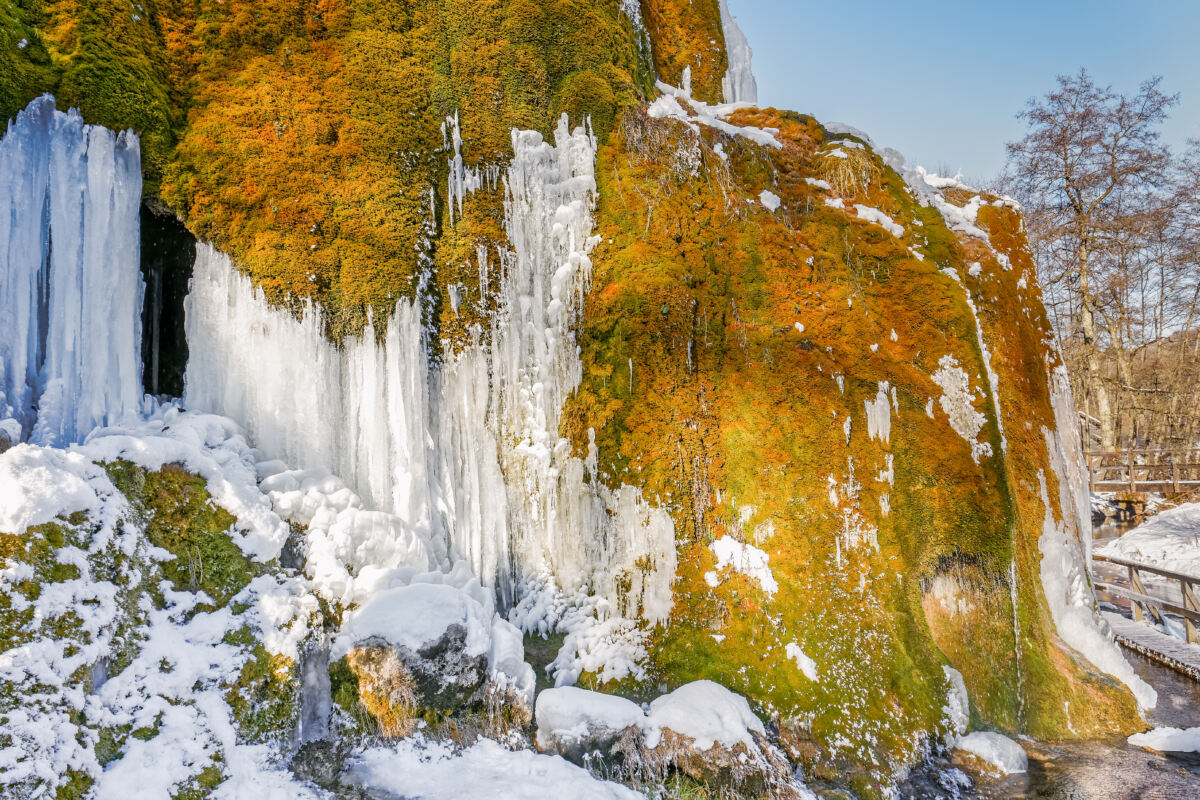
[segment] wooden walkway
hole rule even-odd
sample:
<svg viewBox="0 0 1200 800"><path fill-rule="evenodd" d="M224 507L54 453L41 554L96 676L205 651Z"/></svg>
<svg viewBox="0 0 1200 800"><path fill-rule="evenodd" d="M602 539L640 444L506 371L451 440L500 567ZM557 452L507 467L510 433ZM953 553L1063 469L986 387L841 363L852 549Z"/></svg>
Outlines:
<svg viewBox="0 0 1200 800"><path fill-rule="evenodd" d="M1200 647L1189 645L1176 638L1163 633L1142 622L1136 622L1119 614L1111 612L1101 612L1113 631L1116 639L1121 645L1150 659L1165 665L1200 682Z"/></svg>
<svg viewBox="0 0 1200 800"><path fill-rule="evenodd" d="M1178 495L1200 490L1200 450L1145 450L1091 451L1085 453L1089 474L1090 490L1094 492L1160 493Z"/></svg>
<svg viewBox="0 0 1200 800"><path fill-rule="evenodd" d="M1097 554L1093 556L1096 593L1113 605L1129 607L1132 619L1113 612L1103 612L1119 643L1130 649L1200 681L1200 577L1193 576L1122 558ZM1186 641L1164 633L1143 621L1148 617L1155 623L1163 626L1166 615L1182 621Z"/></svg>

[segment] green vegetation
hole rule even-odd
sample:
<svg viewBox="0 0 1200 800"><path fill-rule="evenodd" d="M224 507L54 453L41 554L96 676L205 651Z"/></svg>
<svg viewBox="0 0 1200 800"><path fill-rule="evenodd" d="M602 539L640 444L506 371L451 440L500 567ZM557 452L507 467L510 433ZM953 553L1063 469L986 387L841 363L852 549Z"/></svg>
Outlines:
<svg viewBox="0 0 1200 800"><path fill-rule="evenodd" d="M249 583L256 573L254 565L229 535L237 519L213 503L203 479L176 465L168 465L158 472L149 472L128 462L120 461L107 465L110 477L144 521L146 534L151 543L172 553L176 558L162 565L163 573L181 590L205 592L214 602L216 608L224 606ZM211 610L214 605L202 605L199 610Z"/></svg>

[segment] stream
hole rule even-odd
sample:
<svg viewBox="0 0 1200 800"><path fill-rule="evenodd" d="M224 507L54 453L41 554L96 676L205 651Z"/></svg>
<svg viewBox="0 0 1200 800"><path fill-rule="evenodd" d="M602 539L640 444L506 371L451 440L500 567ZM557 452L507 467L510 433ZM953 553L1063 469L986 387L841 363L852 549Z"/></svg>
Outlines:
<svg viewBox="0 0 1200 800"><path fill-rule="evenodd" d="M1024 741L1029 758L1029 772L992 783L979 782L975 797L997 800L1024 798L1043 800L1200 800L1200 754L1159 754L1117 740L1053 744ZM1147 721L1155 727L1200 728L1200 683L1135 653L1123 650L1137 674L1158 690L1158 706L1147 714ZM1097 549L1133 527L1132 523L1109 522L1095 529L1094 540Z"/></svg>

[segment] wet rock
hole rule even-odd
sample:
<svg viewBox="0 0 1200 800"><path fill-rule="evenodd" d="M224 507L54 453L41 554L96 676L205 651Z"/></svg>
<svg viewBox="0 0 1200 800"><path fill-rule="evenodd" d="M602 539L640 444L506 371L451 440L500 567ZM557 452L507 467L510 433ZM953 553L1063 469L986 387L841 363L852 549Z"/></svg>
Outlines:
<svg viewBox="0 0 1200 800"><path fill-rule="evenodd" d="M346 753L341 744L330 740L306 742L301 746L289 765L289 769L297 779L309 782L332 791L338 787L343 770Z"/></svg>
<svg viewBox="0 0 1200 800"><path fill-rule="evenodd" d="M644 780L664 781L672 772L679 772L702 784L721 797L760 797L775 800L791 800L807 796L793 780L794 770L783 752L771 743L766 736L757 732L751 732L752 741L730 745L717 742L703 749L695 739L668 729L663 729L647 737L639 732L627 731L612 750L622 756L625 769Z"/></svg>

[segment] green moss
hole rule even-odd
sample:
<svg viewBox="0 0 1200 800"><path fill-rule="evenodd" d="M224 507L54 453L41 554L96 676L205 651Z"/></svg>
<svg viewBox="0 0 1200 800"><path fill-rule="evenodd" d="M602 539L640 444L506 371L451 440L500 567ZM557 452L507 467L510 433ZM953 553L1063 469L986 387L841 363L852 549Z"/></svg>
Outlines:
<svg viewBox="0 0 1200 800"><path fill-rule="evenodd" d="M87 796L94 782L92 778L85 773L75 770L69 770L66 775L66 781L58 786L54 793L57 800L80 800Z"/></svg>
<svg viewBox="0 0 1200 800"><path fill-rule="evenodd" d="M205 800L210 797L215 789L227 779L220 762L208 766L173 792L171 796L172 800Z"/></svg>
<svg viewBox="0 0 1200 800"><path fill-rule="evenodd" d="M256 567L233 540L231 535L236 519L213 502L203 479L176 465L169 465L156 472L149 472L129 462L119 461L105 465L110 477L144 521L147 539L154 545L172 553L176 558L161 565L164 574L179 590L202 591L212 599L216 607L224 606L251 581L257 572Z"/></svg>
<svg viewBox="0 0 1200 800"><path fill-rule="evenodd" d="M33 99L54 86L54 74L49 54L38 28L40 3L35 0L18 0L0 4L0 124L13 117Z"/></svg>
<svg viewBox="0 0 1200 800"><path fill-rule="evenodd" d="M241 735L249 742L275 742L289 735L299 720L300 685L297 664L293 661L267 652L260 642L254 641L250 648L250 656L244 665L235 683L228 688L226 697ZM248 627L242 627L243 635L237 638L253 638L253 634Z"/></svg>

